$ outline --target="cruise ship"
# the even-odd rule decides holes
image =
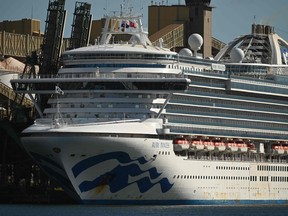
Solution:
[[[189,48],[184,48],[179,53],[166,49],[163,41],[159,39],[159,46],[153,46],[142,26],[141,17],[128,15],[107,16],[101,38],[92,45],[63,52],[62,57],[63,65],[56,76],[50,76],[43,74],[30,78],[23,76],[11,81],[16,92],[28,94],[35,103],[39,116],[32,125],[22,132],[22,145],[29,154],[50,177],[59,183],[70,196],[81,203],[90,204],[188,205],[276,204],[288,204],[288,76],[287,57],[288,43],[277,35],[270,26],[253,24],[252,33],[237,38],[223,48],[215,58],[203,59],[199,53],[203,40],[199,34],[189,36]],[[37,95],[49,95],[47,106],[43,111],[37,100]],[[130,36],[126,42],[120,37],[121,33]]]

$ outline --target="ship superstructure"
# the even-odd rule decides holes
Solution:
[[[266,62],[244,62],[243,44],[248,43],[246,54],[255,46],[253,37],[244,37],[244,42],[236,50],[235,46],[240,40],[227,45],[215,60],[200,58],[197,52],[202,44],[201,37],[196,34],[189,38],[191,49],[183,49],[178,53],[165,49],[161,40],[159,48],[152,46],[142,26],[140,17],[129,14],[106,17],[106,22],[102,37],[93,45],[65,52],[62,56],[63,66],[55,77],[42,75],[31,79],[21,79],[11,80],[17,93],[28,93],[34,101],[33,94],[51,94],[48,105],[43,111],[35,102],[40,118],[36,119],[35,124],[23,131],[22,136],[23,145],[27,151],[49,175],[62,185],[65,190],[75,198],[85,203],[108,204],[221,204],[254,203],[287,203],[288,177],[288,165],[287,98],[288,86],[286,61],[274,62],[267,59],[277,59],[278,53],[271,57],[272,50],[267,43],[263,45],[263,53],[249,53],[255,59],[264,58]],[[278,45],[286,49],[288,44],[278,38]],[[277,49],[273,35],[269,42]],[[121,40],[131,35],[127,43]],[[44,85],[50,87],[45,89],[40,87]],[[234,68],[242,68],[238,72]]]

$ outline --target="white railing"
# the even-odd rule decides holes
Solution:
[[[149,74],[129,73],[125,74],[115,73],[96,73],[98,72],[93,73],[89,72],[90,73],[69,73],[53,75],[49,74],[39,74],[34,77],[30,77],[30,75],[16,75],[12,78],[15,79],[60,79],[64,78],[67,79],[71,79],[100,78],[130,78],[142,79],[146,79],[173,78],[183,78],[185,77],[181,74],[166,74],[162,73],[154,74]]]

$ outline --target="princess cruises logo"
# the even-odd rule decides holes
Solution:
[[[81,161],[72,168],[73,173],[75,178],[79,177],[82,173],[92,171],[89,169],[98,170],[102,169],[97,169],[97,165],[99,167],[103,166],[108,163],[114,164],[114,167],[110,165],[108,169],[104,173],[95,175],[95,179],[82,181],[79,185],[80,192],[86,192],[99,187],[105,186],[109,186],[111,193],[115,193],[133,184],[137,184],[138,188],[141,193],[144,193],[149,190],[154,186],[159,184],[161,189],[162,193],[165,193],[171,189],[173,185],[169,181],[166,177],[161,177],[161,173],[157,171],[156,167],[147,166],[147,163],[151,163],[151,159],[146,161],[145,157],[140,157],[134,160],[132,160],[128,154],[124,152],[115,152],[107,153],[91,157]],[[117,161],[117,163],[113,163],[113,159]],[[150,167],[147,169],[144,167]]]

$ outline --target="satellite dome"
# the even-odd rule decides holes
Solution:
[[[188,43],[192,50],[195,51],[200,50],[200,49],[203,44],[203,39],[201,35],[197,34],[194,34],[190,35],[188,39]]]
[[[235,47],[231,50],[230,55],[230,57],[233,63],[234,62],[241,62],[243,59],[245,54],[244,53],[242,49],[238,48],[235,48]]]
[[[180,50],[179,55],[188,56],[192,56],[192,51],[191,50],[187,48],[184,48]]]

